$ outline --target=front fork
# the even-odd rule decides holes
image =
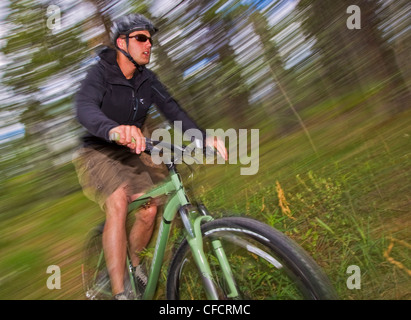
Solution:
[[[201,231],[201,223],[206,222],[213,220],[213,219],[207,212],[204,206],[201,207],[199,207],[200,211],[203,215],[197,216],[193,219],[190,219],[189,214],[187,214],[187,209],[180,210],[181,216],[187,232],[187,239],[195,262],[201,275],[206,294],[208,300],[218,300],[219,296],[211,269],[203,247],[203,239]],[[223,281],[227,284],[228,291],[225,295],[229,298],[235,298],[239,296],[233,274],[226,255],[220,240],[218,238],[214,238],[211,242],[214,253],[218,261],[224,277]]]

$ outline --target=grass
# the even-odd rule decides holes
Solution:
[[[411,264],[408,246],[411,242],[409,215],[410,190],[410,128],[409,113],[387,121],[362,118],[357,114],[349,116],[344,115],[336,121],[317,124],[310,127],[314,142],[318,144],[319,155],[312,154],[302,134],[298,133],[270,143],[265,142],[271,137],[260,137],[264,142],[260,149],[260,171],[258,177],[239,177],[234,173],[223,176],[224,184],[210,184],[204,200],[225,214],[233,207],[238,211],[264,221],[289,235],[304,247],[326,271],[343,299],[407,299],[411,297],[409,271]],[[362,273],[362,290],[349,290],[346,285],[347,269],[350,265],[358,265]],[[398,249],[396,262],[390,262],[384,255],[392,237],[402,240],[394,248]],[[240,192],[226,196],[230,189],[240,185],[244,186]],[[229,198],[229,202],[222,200]]]
[[[410,250],[411,238],[409,217],[410,189],[410,111],[388,120],[353,111],[322,121],[311,121],[308,129],[319,153],[314,154],[305,134],[297,132],[281,138],[272,136],[270,127],[260,129],[260,166],[258,174],[251,176],[240,176],[240,165],[227,165],[209,166],[196,177],[194,190],[216,216],[240,214],[261,220],[284,232],[303,246],[326,271],[342,299],[411,299]],[[2,210],[0,230],[0,245],[2,256],[0,263],[0,299],[82,299],[81,278],[81,252],[87,231],[104,218],[99,208],[84,197],[77,185],[75,174],[71,165],[56,172],[51,170],[48,174],[33,172],[2,182],[0,201]],[[58,265],[61,269],[61,290],[49,290],[46,285],[49,276],[46,272],[49,265]],[[361,289],[348,289],[346,283],[349,275],[346,268],[355,264],[361,269]],[[180,170],[185,176],[185,168]]]

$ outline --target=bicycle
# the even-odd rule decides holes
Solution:
[[[166,287],[166,299],[206,299],[210,300],[227,299],[337,299],[335,291],[328,278],[318,265],[299,245],[279,231],[257,220],[243,217],[227,217],[214,219],[203,204],[191,202],[176,167],[178,157],[173,157],[167,165],[169,173],[168,179],[143,195],[129,205],[129,213],[148,203],[154,198],[164,195],[168,196],[163,212],[145,290],[142,293],[134,279],[130,256],[126,260],[127,275],[125,281],[132,297],[144,300],[152,300],[157,287],[172,224],[178,213],[184,227],[184,238],[172,258],[169,266]],[[112,299],[109,276],[105,264],[101,238],[104,226],[103,224],[91,231],[86,246],[82,275],[86,299]],[[147,140],[147,152],[166,147],[175,153],[184,154],[188,147]]]

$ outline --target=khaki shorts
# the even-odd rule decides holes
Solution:
[[[78,149],[73,156],[73,163],[76,169],[80,185],[82,186],[84,194],[91,200],[97,203],[104,211],[104,205],[108,197],[121,186],[125,187],[129,196],[144,192],[163,180],[167,175],[167,170],[164,164],[158,165],[154,164],[148,154],[144,153],[138,155],[132,153],[125,148],[120,148],[116,146],[109,146],[97,149],[90,147],[86,147]]]

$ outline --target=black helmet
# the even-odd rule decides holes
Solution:
[[[116,42],[117,38],[121,35],[128,35],[132,32],[142,30],[146,30],[150,32],[152,37],[158,30],[149,19],[140,14],[129,14],[120,18],[115,20],[111,28],[111,40],[116,47]]]
[[[134,31],[145,30],[149,31],[149,32],[152,37],[158,30],[149,19],[140,14],[128,14],[114,21],[111,30],[111,40],[117,50],[118,50],[122,53],[139,69],[142,69],[129,54],[125,51],[121,49],[117,45],[117,38],[121,35],[125,35],[127,36]],[[129,42],[128,36],[126,39],[127,47]]]

